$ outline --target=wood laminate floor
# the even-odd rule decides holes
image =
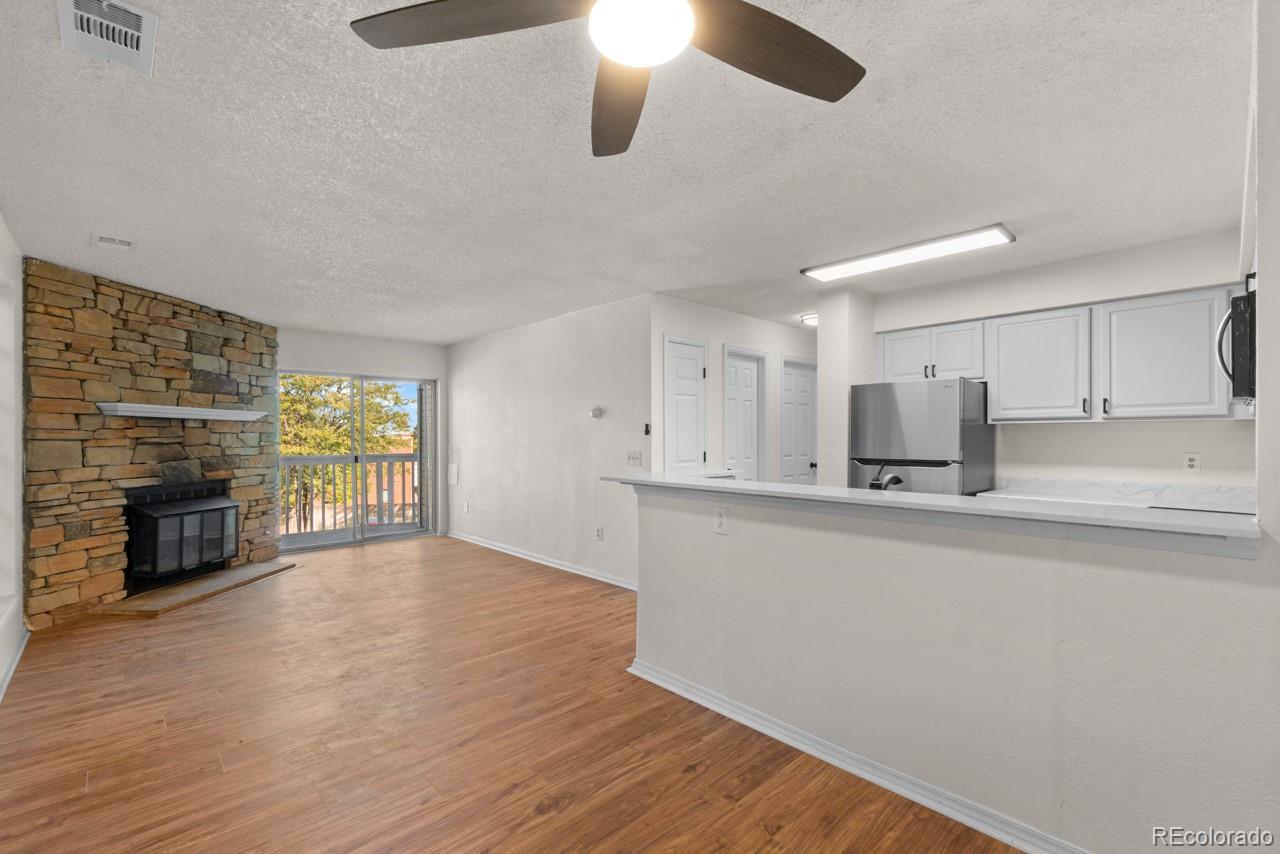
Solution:
[[[625,673],[634,651],[634,593],[447,538],[419,538],[307,554],[295,570],[151,621],[94,618],[34,635],[0,709],[0,851],[112,851],[440,851],[731,851],[982,852],[1011,850],[989,838]]]

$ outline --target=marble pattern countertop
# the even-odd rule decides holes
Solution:
[[[1238,541],[1260,539],[1256,517],[1231,513],[1153,508],[1144,504],[1133,505],[1124,503],[1017,497],[993,495],[963,496],[885,491],[669,475],[658,473],[635,473],[601,478],[606,481],[632,485],[638,488],[661,488],[713,494],[880,508],[884,510],[948,514],[1115,529],[1205,536]]]
[[[1009,478],[1001,488],[987,492],[984,496],[1042,500],[1069,501],[1130,506],[1233,513],[1257,516],[1257,495],[1255,487],[1188,483],[1175,484],[1150,482],[1035,478]]]

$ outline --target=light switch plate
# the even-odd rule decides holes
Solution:
[[[728,531],[727,526],[728,512],[727,508],[713,508],[713,530],[715,534],[722,535],[727,535]]]
[[[1183,471],[1190,473],[1199,473],[1201,470],[1201,454],[1198,452],[1186,452],[1183,457]]]
[[[643,453],[640,451],[627,451],[627,466],[632,467],[641,467],[643,464]]]

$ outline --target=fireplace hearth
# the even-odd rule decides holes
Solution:
[[[192,578],[224,567],[238,553],[239,503],[227,495],[227,480],[217,480],[143,487],[127,490],[125,497],[130,540],[129,561],[126,573],[126,590],[130,595]]]

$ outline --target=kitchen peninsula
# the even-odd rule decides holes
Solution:
[[[1254,593],[1276,558],[1252,516],[1035,499],[951,496],[639,474],[608,479],[635,487],[639,511],[639,591],[636,658],[631,672],[1027,850],[1080,851],[1060,840],[1135,851],[1149,842],[1149,824],[1176,802],[1180,822],[1226,821],[1220,804],[1209,816],[1199,782],[1227,775],[1264,787],[1276,772],[1234,735],[1231,721],[1254,718],[1252,686],[1269,677],[1244,627],[1275,619]],[[1214,744],[1185,756],[1169,749],[1169,732]],[[1233,614],[1233,631],[1204,614]]]

